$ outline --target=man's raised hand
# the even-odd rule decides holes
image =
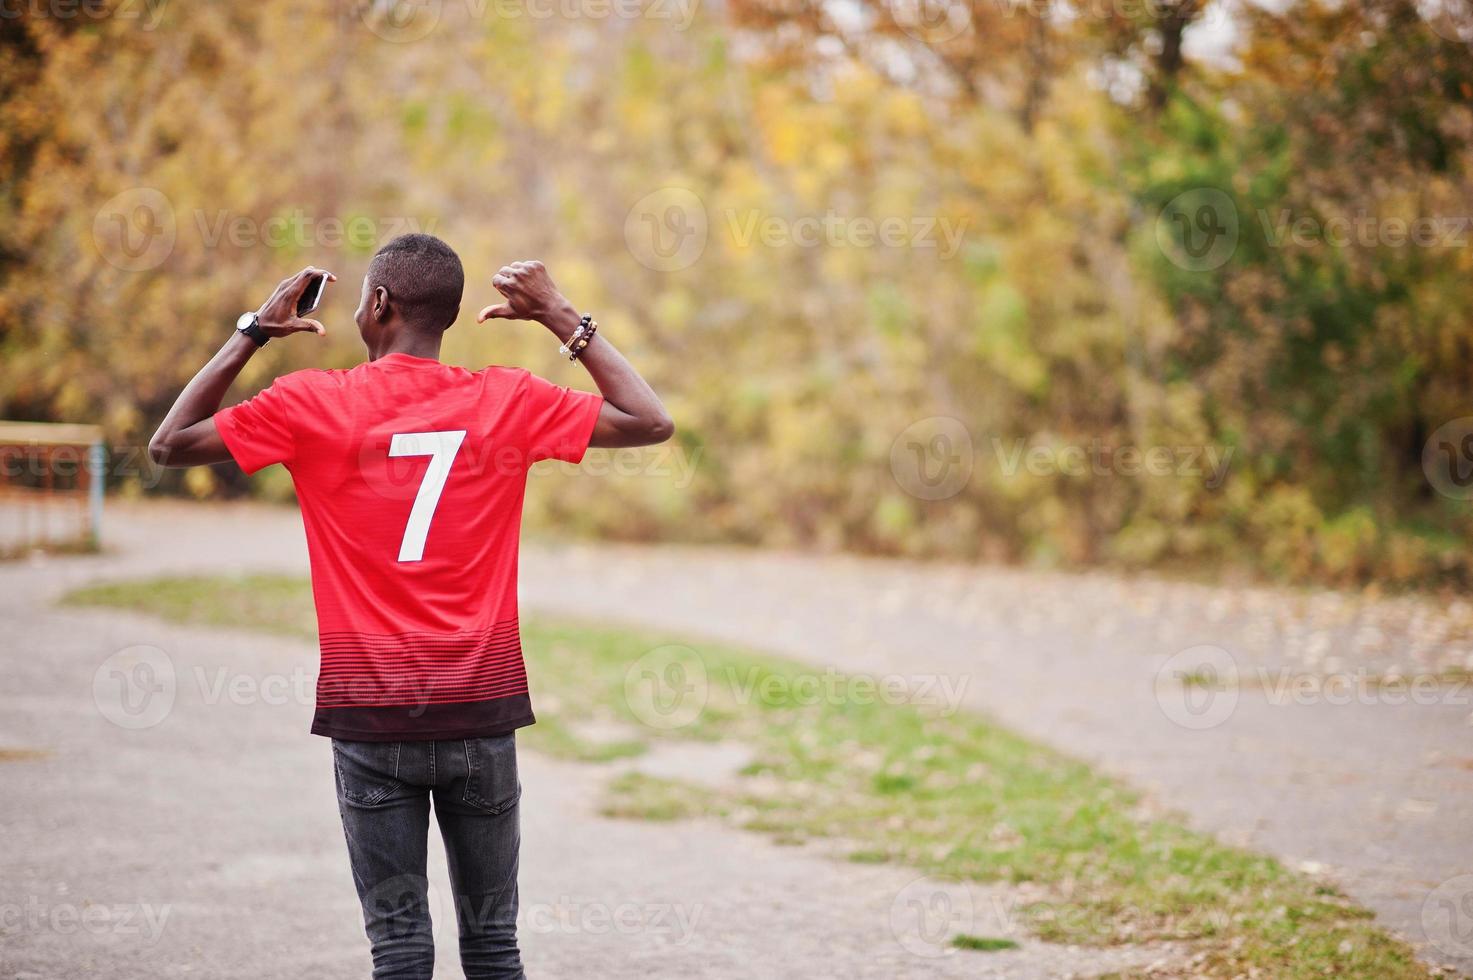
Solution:
[[[505,298],[505,302],[483,308],[477,317],[478,323],[495,318],[536,320],[549,325],[549,318],[571,311],[571,306],[558,290],[541,262],[533,260],[503,266],[493,278],[492,283]]]
[[[292,333],[309,331],[323,336],[326,331],[324,325],[316,319],[297,317],[296,312],[298,302],[315,276],[325,276],[328,282],[336,282],[336,276],[324,270],[309,266],[295,275],[283,280],[257,313],[260,328],[270,337],[281,337]]]
[[[595,447],[618,448],[658,444],[670,438],[675,426],[654,391],[609,341],[600,338],[578,358],[604,397],[588,444]],[[556,287],[540,261],[526,261],[504,266],[491,280],[506,301],[480,310],[478,322],[499,318],[538,320],[566,344],[580,324],[579,314]]]

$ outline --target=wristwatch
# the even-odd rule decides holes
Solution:
[[[264,347],[270,338],[260,326],[257,312],[248,312],[243,314],[237,319],[235,329],[240,333],[252,340],[258,347]]]

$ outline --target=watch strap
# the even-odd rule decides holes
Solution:
[[[260,325],[259,318],[256,314],[252,314],[249,324],[244,327],[237,327],[238,331],[250,339],[259,347],[264,347],[270,339]]]

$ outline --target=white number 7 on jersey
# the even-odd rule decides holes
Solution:
[[[416,562],[422,560],[429,527],[442,493],[454,459],[466,434],[466,430],[401,433],[392,436],[388,453],[389,457],[430,456],[430,461],[418,491],[405,528],[398,557],[398,562]]]

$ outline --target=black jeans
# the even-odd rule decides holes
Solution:
[[[467,978],[523,978],[516,936],[519,830],[517,802],[520,796],[514,734],[500,736],[468,740],[387,742],[333,741],[337,791],[352,869],[372,948],[375,980],[429,980],[433,973],[434,952],[426,862],[430,796],[446,847],[462,965]]]

